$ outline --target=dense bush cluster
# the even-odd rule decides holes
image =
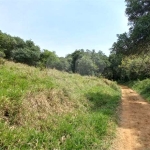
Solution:
[[[0,57],[2,57],[9,60],[13,60],[14,62],[18,62],[27,64],[31,66],[34,66],[44,68],[54,68],[63,71],[78,73],[82,75],[97,75],[102,74],[104,70],[109,64],[108,58],[100,51],[99,52],[95,52],[95,50],[85,50],[81,49],[77,50],[71,54],[69,54],[65,57],[59,57],[53,52],[45,49],[41,50],[39,46],[35,45],[33,41],[29,40],[25,41],[19,37],[14,37],[0,31]]]
[[[110,63],[111,63],[110,67],[107,68],[107,72],[106,76],[111,79],[118,80],[123,80],[125,81],[139,79],[144,79],[150,77],[150,60],[149,62],[150,56],[150,1],[138,0],[125,0],[126,2],[126,10],[125,12],[128,17],[129,24],[130,26],[129,31],[128,33],[118,34],[117,37],[118,37],[117,41],[113,43],[111,50],[111,54],[109,57]]]

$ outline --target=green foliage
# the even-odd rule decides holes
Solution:
[[[45,51],[41,52],[40,58],[40,62],[39,66],[41,67],[48,68],[53,68],[57,69],[61,71],[65,71],[70,72],[71,70],[71,66],[68,61],[67,58],[61,57],[60,58],[54,53],[56,52],[47,51],[49,50],[43,50]]]
[[[98,51],[98,53],[94,53],[94,56],[92,57],[93,61],[96,65],[98,69],[97,72],[99,74],[103,74],[105,68],[111,65],[110,64],[108,57],[101,51]]]
[[[9,60],[13,60],[14,62],[18,62],[30,65],[30,66],[34,66],[38,67],[42,70],[46,68],[53,68],[57,69],[61,71],[65,71],[69,72],[78,73],[82,75],[92,75],[101,76],[106,67],[108,67],[110,64],[108,60],[108,57],[101,52],[103,51],[100,51],[96,53],[95,50],[88,50],[80,49],[75,51],[71,54],[68,54],[68,56],[59,58],[55,53],[44,49],[41,53],[40,47],[39,47],[31,40],[27,40],[25,41],[19,37],[13,37],[7,34],[0,31],[0,56]]]
[[[148,1],[144,0],[125,0],[126,2],[126,7],[127,5],[126,12],[126,13],[128,17],[129,22],[133,24],[133,26],[140,17],[141,19],[141,17],[146,15],[149,14],[150,10],[150,1],[146,0]]]
[[[133,46],[131,45],[133,45],[131,40],[130,39],[129,34],[125,32],[126,33],[121,34],[117,34],[117,39],[118,37],[117,42],[113,42],[115,43],[113,44],[111,50],[110,48],[112,54],[113,53],[120,55],[121,54],[126,54],[126,55],[130,53],[129,49]]]
[[[73,74],[74,73],[78,72],[77,71],[77,67],[76,67],[78,59],[82,58],[82,55],[84,50],[82,48],[81,50],[77,50],[71,54],[72,60],[71,64],[72,63],[71,65],[73,66],[71,66]]]
[[[148,14],[144,16],[137,20],[135,26],[134,24],[134,28],[130,29],[130,38],[132,41],[132,42],[134,45],[132,49],[132,53],[137,53],[135,54],[143,52],[150,52],[148,51],[147,51],[147,47],[148,47],[150,43],[149,44],[150,36],[150,14]]]
[[[150,79],[145,79],[143,80],[131,81],[127,83],[128,85],[139,93],[146,99],[149,101],[150,101],[150,91],[149,93],[150,89]]]
[[[150,50],[149,46],[150,44],[149,39],[150,41],[150,1],[136,0],[125,0],[126,4],[126,13],[128,17],[129,23],[131,27],[130,26],[129,31],[130,32],[117,35],[118,38],[116,43],[115,41],[113,45],[112,44],[111,53],[117,56],[114,57],[120,57],[121,54],[122,56],[121,60],[122,59],[118,65],[114,65],[114,62],[111,62],[110,68],[106,68],[105,74],[111,79],[129,81],[127,80],[143,79],[149,77],[150,72],[149,67],[150,66],[149,61],[150,56],[149,54]],[[116,66],[114,70],[114,67],[111,66]]]
[[[125,0],[127,8],[126,9],[126,13],[128,17],[129,23],[131,23],[131,28],[129,29],[129,33],[124,33],[119,35],[118,38],[117,42],[114,43],[111,49],[113,51],[117,53],[115,54],[119,53],[128,55],[131,54],[137,54],[143,52],[145,52],[148,45],[149,45],[150,33],[150,3],[149,1],[137,0]]]
[[[12,62],[7,62],[0,68],[0,79],[1,83],[0,100],[0,145],[1,149],[41,149],[81,149],[86,150],[97,149],[101,150],[108,149],[111,140],[114,134],[115,126],[115,114],[120,98],[120,90],[115,83],[113,83],[105,79],[101,79],[94,77],[83,77],[79,75],[68,74],[64,72],[60,72],[55,70],[49,70],[41,71],[32,67],[28,67],[24,65],[11,63]]]
[[[71,64],[72,70],[75,74],[75,72],[80,74],[83,75],[95,75],[97,76],[102,74],[105,68],[109,66],[110,65],[108,59],[109,58],[100,51],[96,52],[94,51],[96,50],[92,50],[92,51],[87,49],[85,52],[82,48],[81,50],[76,50],[75,52],[68,56],[69,57],[71,57]]]
[[[5,58],[10,59],[11,59],[11,54],[13,49],[14,49],[16,42],[14,38],[9,35],[6,34],[1,32],[0,30],[0,47],[1,51],[5,53]]]
[[[14,37],[15,41],[16,41],[15,48],[25,48],[26,46],[26,44],[24,40],[19,37]]]
[[[96,73],[97,68],[95,64],[93,62],[91,58],[87,56],[84,56],[76,62],[76,72],[82,75],[94,75],[95,71]]]
[[[10,60],[10,59],[16,62],[19,62],[24,63],[29,65],[33,65],[35,66],[39,60],[40,56],[40,48],[34,44],[34,42],[30,40],[27,40],[25,43],[24,40],[19,37],[13,37],[5,33],[2,33],[0,30],[0,57],[3,57]]]
[[[33,47],[29,48],[20,48],[13,50],[13,60],[17,62],[24,63],[30,65],[34,65],[35,67],[38,61],[39,61],[40,55],[40,51],[38,47]]]
[[[49,56],[46,63],[46,67],[49,68],[55,68],[57,63],[59,60],[56,54],[54,53],[56,52],[51,52],[50,51]]]
[[[0,51],[0,58],[4,58],[5,57],[5,53],[2,51]]]
[[[110,79],[125,81],[140,79],[144,79],[150,77],[150,54],[148,53],[144,53],[146,54],[136,55],[132,55],[128,56],[116,54],[112,54],[109,56],[109,60],[111,64],[104,72],[105,77],[109,78]]]
[[[107,67],[105,69],[103,73],[103,74],[106,78],[115,80],[119,80],[121,75],[121,69],[119,67],[121,64],[121,62],[124,56],[121,54],[117,54],[117,55],[112,53],[109,57],[109,59],[110,65]]]
[[[145,55],[141,55],[135,56],[137,55],[133,56],[135,55],[128,57],[127,57],[122,60],[122,65],[121,63],[120,67],[122,71],[121,75],[122,79],[131,80],[142,79],[146,79],[144,78],[150,77],[150,61],[149,57],[150,58],[149,54],[143,54]]]
[[[49,51],[44,49],[44,50],[45,51],[41,52],[40,57],[40,62],[43,67],[46,67],[46,64],[48,59],[52,54],[53,53]]]
[[[61,71],[71,72],[71,66],[68,60],[67,59],[67,58],[60,57],[58,61],[57,60],[55,68]]]

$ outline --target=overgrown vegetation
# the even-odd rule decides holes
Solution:
[[[150,102],[150,91],[149,93],[150,89],[150,79],[147,79],[143,80],[139,81],[141,80],[133,81],[131,81],[126,84],[135,90],[139,93],[147,100]]]
[[[107,149],[114,134],[115,126],[115,114],[120,98],[120,91],[116,84],[105,79],[87,76],[83,77],[77,74],[69,74],[64,72],[60,72],[56,70],[46,70],[40,71],[38,68],[30,67],[20,64],[16,64],[12,62],[5,61],[4,63],[0,65],[0,80],[1,84],[0,97],[0,149],[10,150],[29,149],[49,149],[54,150],[59,149],[64,150],[81,149],[85,150],[98,149]]]
[[[150,59],[150,29],[150,1],[140,0],[125,0],[126,4],[126,10],[125,12],[128,18],[128,23],[130,27],[128,32],[127,33],[117,34],[117,41],[113,43],[112,47],[111,48],[111,53],[109,57],[109,60],[111,65],[106,68],[105,77],[110,78],[108,79],[127,81],[133,80],[150,78],[150,69],[149,71],[150,65],[149,61]]]

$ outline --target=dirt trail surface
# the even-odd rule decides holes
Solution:
[[[121,86],[122,92],[122,101],[120,111],[120,116],[119,126],[117,130],[117,135],[116,139],[115,139],[112,147],[111,150],[150,150],[150,104],[143,100],[141,96],[139,95],[134,91],[125,86]]]

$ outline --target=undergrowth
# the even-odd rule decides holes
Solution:
[[[139,81],[141,80],[133,81],[131,81],[127,83],[127,85],[135,90],[140,94],[148,101],[150,102],[150,79],[147,79],[143,80]]]
[[[101,150],[108,149],[115,131],[115,117],[116,111],[120,98],[120,90],[115,83],[107,80],[94,77],[89,77],[87,76],[83,77],[77,74],[69,74],[64,72],[60,72],[56,70],[46,70],[40,71],[39,69],[20,64],[16,64],[11,62],[6,62],[0,65],[0,117],[0,149],[9,150],[24,150],[28,149],[56,150]]]

